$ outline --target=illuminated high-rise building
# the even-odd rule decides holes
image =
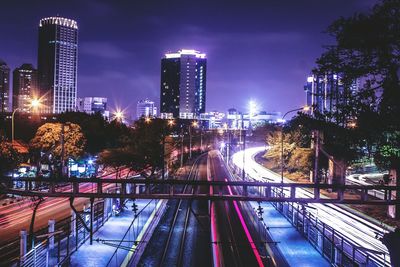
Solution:
[[[184,50],[184,49],[174,53],[167,53],[161,61],[161,85],[160,108],[160,114],[161,118],[178,118],[189,119],[198,118],[200,114],[205,112],[206,102],[206,66],[207,60],[205,54],[194,50]]]
[[[359,87],[359,83],[358,80],[354,81],[350,86],[346,86],[342,81],[341,76],[336,74],[331,74],[327,75],[312,75],[308,76],[306,85],[304,87],[306,94],[306,101],[307,105],[311,107],[309,114],[314,115],[315,113],[324,114],[330,113],[333,116],[338,113],[338,108],[339,108],[348,102],[351,95],[358,91]]]
[[[143,100],[138,101],[137,105],[137,109],[136,114],[137,118],[139,119],[143,117],[156,117],[157,115],[157,109],[154,102],[147,99]]]
[[[6,63],[0,59],[0,113],[9,112],[11,111],[10,105],[9,92],[10,87],[9,83],[10,77],[10,69]]]
[[[13,72],[13,110],[18,108],[20,112],[30,112],[30,107],[32,99],[39,98],[38,88],[37,83],[37,71],[32,64],[24,64],[17,68]]]
[[[38,69],[40,90],[41,90],[41,97],[44,103],[42,112],[55,113],[59,113],[76,110],[77,102],[77,70],[78,48],[78,26],[76,21],[70,19],[59,17],[42,18],[39,23]]]

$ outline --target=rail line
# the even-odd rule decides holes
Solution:
[[[179,199],[174,212],[174,216],[173,220],[169,229],[168,236],[163,252],[159,267],[160,266],[183,266],[183,258],[186,239],[187,228],[188,228],[190,217],[190,209],[192,200],[185,200]],[[195,180],[199,172],[199,166],[198,162],[202,156],[199,156],[193,164],[188,176],[188,180]],[[193,191],[195,187],[188,185],[184,185],[182,192]],[[173,241],[178,241],[179,245],[179,250],[176,250],[176,246],[172,245],[177,243]]]

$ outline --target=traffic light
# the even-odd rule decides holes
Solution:
[[[136,218],[138,211],[138,206],[135,201],[134,203],[133,201],[132,207],[132,211],[133,211]]]

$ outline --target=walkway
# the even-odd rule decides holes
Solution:
[[[323,256],[312,246],[310,242],[303,237],[291,224],[288,220],[269,203],[261,203],[264,212],[263,217],[265,223],[269,228],[269,232],[273,240],[277,242],[278,247],[290,266],[302,267],[311,266],[317,266],[319,267],[330,266],[329,262],[323,258]],[[259,204],[255,202],[251,202],[252,207],[257,209]]]
[[[128,249],[132,248],[134,242],[146,223],[150,218],[157,202],[154,200],[136,200],[136,204],[138,205],[138,213],[143,209],[125,237],[124,236],[132,223],[134,216],[131,206],[132,206],[132,201],[128,202],[127,209],[118,216],[110,218],[99,231],[94,234],[93,243],[91,246],[88,239],[71,257],[70,266],[99,267],[107,266],[107,262],[111,266],[120,266],[124,260],[128,253]],[[118,249],[116,254],[115,252],[118,245],[124,237],[124,241],[120,244],[126,248],[124,249]],[[107,244],[102,243],[101,240],[104,240]]]

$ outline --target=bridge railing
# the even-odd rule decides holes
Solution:
[[[275,183],[240,181],[209,181],[200,180],[189,181],[185,180],[131,179],[100,179],[96,178],[52,180],[40,179],[21,178],[17,181],[24,183],[23,188],[11,188],[4,185],[0,187],[0,193],[30,196],[106,198],[122,198],[120,197],[152,199],[191,198],[204,199],[245,200],[278,202],[325,203],[370,204],[382,204],[389,205],[400,204],[400,200],[394,197],[394,192],[400,190],[400,186],[376,185],[348,185],[326,184],[294,183]],[[182,193],[180,188],[184,185],[192,185],[195,189],[192,193]],[[373,190],[382,190],[383,198],[376,198],[368,193]],[[208,188],[207,193],[199,193],[195,188]],[[323,192],[329,192],[330,198],[323,196]],[[282,193],[273,195],[274,190]],[[231,189],[234,193],[230,194]]]

